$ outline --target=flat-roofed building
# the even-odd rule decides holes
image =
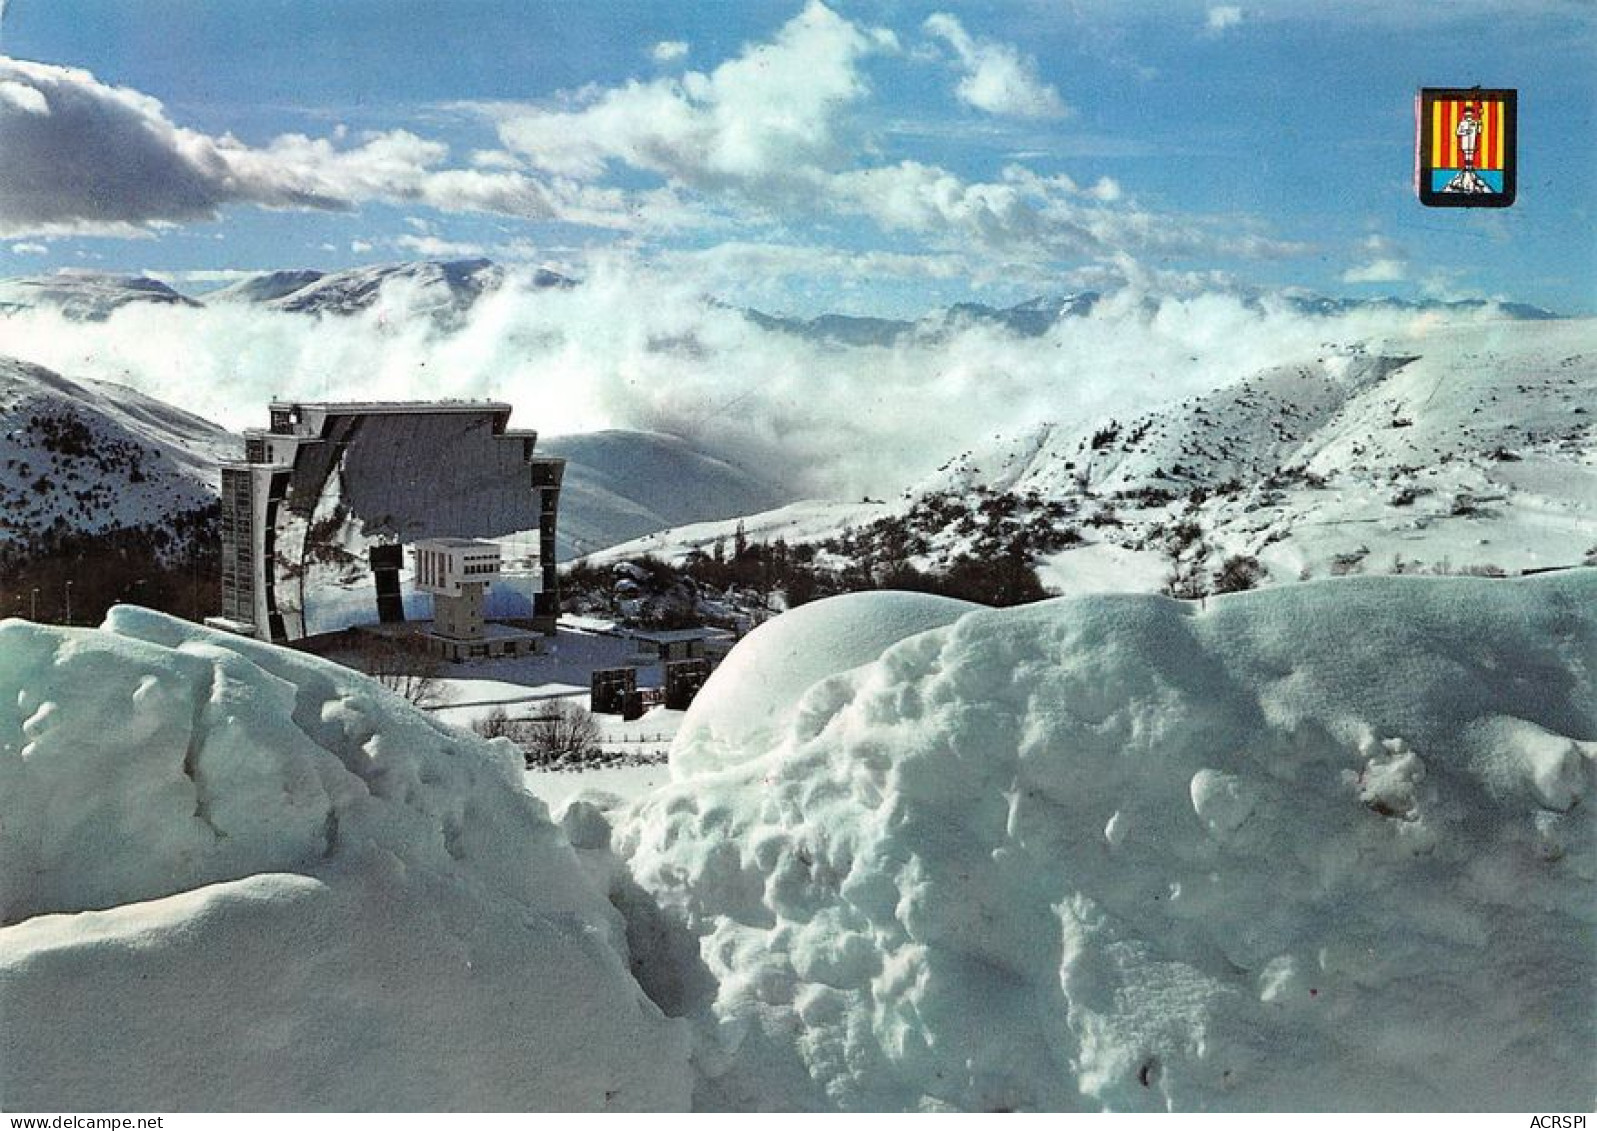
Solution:
[[[413,546],[414,564],[413,575],[417,589],[432,596],[432,620],[426,638],[429,649],[449,659],[459,661],[481,657],[514,656],[536,651],[541,635],[488,619],[486,611],[487,597],[500,573],[502,548],[496,543],[469,539],[445,538],[424,540]]]
[[[553,634],[558,613],[555,537],[564,461],[535,456],[537,433],[507,428],[512,406],[497,402],[440,401],[436,402],[272,402],[269,428],[245,431],[245,459],[222,466],[222,611],[210,623],[263,639],[288,642],[360,625],[424,619],[431,610],[403,548],[432,540],[491,543],[497,551],[492,585],[483,587],[483,616],[503,622],[507,628]]]

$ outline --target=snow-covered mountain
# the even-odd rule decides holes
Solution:
[[[216,461],[233,456],[241,441],[217,425],[126,387],[105,382],[73,381],[40,366],[0,357],[0,546],[25,547],[43,534],[102,533],[116,528],[162,530],[179,517],[212,505],[218,494]]]
[[[348,315],[373,307],[385,287],[403,283],[417,289],[425,298],[415,304],[414,310],[456,316],[469,308],[485,293],[503,284],[504,270],[487,259],[442,262],[411,262],[360,268],[324,274],[297,289],[267,300],[265,306],[290,313]]]
[[[1505,317],[1529,320],[1547,320],[1560,318],[1557,313],[1532,304],[1508,301],[1490,303],[1479,299],[1445,300],[1431,299],[1416,301],[1393,297],[1359,298],[1336,297],[1313,294],[1293,294],[1284,297],[1285,304],[1304,314],[1333,315],[1372,310],[1386,310],[1403,312],[1454,315],[1476,313],[1490,307]]]
[[[322,280],[327,273],[312,269],[289,269],[269,272],[250,276],[204,295],[203,300],[207,305],[233,303],[268,304],[284,299]]]
[[[36,309],[54,309],[75,321],[103,321],[118,309],[136,303],[196,307],[201,304],[159,281],[146,277],[84,271],[62,271],[54,274],[0,279],[0,314]]]
[[[447,321],[460,317],[484,295],[505,285],[507,269],[485,258],[450,261],[411,261],[325,272],[310,270],[276,271],[245,279],[205,296],[206,303],[247,302],[290,313],[340,315],[356,314],[375,306],[385,288],[398,286],[412,289],[411,312],[427,313]],[[538,269],[526,278],[534,288],[553,288],[573,285],[571,280],[553,271]]]
[[[1016,494],[1114,507],[1117,521],[1097,525],[1098,542],[1194,568],[1230,555],[1257,556],[1277,581],[1335,572],[1488,569],[1519,570],[1580,563],[1597,541],[1597,366],[1597,336],[1590,321],[1466,323],[1312,358],[1253,375],[1234,385],[1128,421],[1106,420],[1085,434],[1045,427],[954,462],[927,490],[966,491],[977,485]],[[1057,558],[1059,582],[1070,584],[1069,551]],[[1175,544],[1189,535],[1193,523],[1200,533],[1180,552]]]
[[[43,532],[96,533],[127,527],[160,528],[178,514],[214,503],[219,487],[218,462],[242,456],[242,439],[216,425],[129,388],[106,382],[71,380],[42,367],[0,357],[0,541],[21,545]],[[565,559],[681,523],[725,518],[782,505],[792,497],[749,471],[703,454],[675,436],[648,432],[609,431],[543,439],[539,451],[568,459],[560,522],[560,555]]]
[[[539,453],[567,459],[559,526],[560,558],[564,560],[683,523],[730,518],[775,507],[791,500],[791,495],[742,468],[700,453],[678,437],[657,433],[613,430],[593,433],[543,438],[539,443]]]
[[[1047,548],[1038,556],[1045,581],[1067,592],[1157,589],[1182,576],[1196,595],[1229,558],[1255,559],[1256,581],[1288,581],[1345,572],[1511,572],[1582,563],[1597,544],[1597,325],[1590,320],[1474,320],[1430,324],[1404,337],[1326,350],[1138,417],[1097,421],[1085,429],[1046,423],[951,459],[937,474],[893,502],[808,503],[741,519],[747,538],[822,545],[853,540],[878,557],[908,548],[910,564],[934,569],[961,554],[1015,544],[1018,537]],[[737,524],[728,521],[665,531],[601,554],[607,560],[646,552],[677,558],[730,537]]]
[[[82,271],[62,271],[54,274],[0,279],[0,314],[52,308],[77,321],[103,321],[120,308],[138,302],[192,307],[243,303],[291,313],[349,315],[371,309],[388,286],[409,289],[408,311],[433,316],[447,322],[460,317],[484,295],[504,286],[507,269],[487,259],[480,259],[407,261],[326,272],[314,269],[288,269],[255,274],[193,298],[157,280],[142,276]],[[524,278],[534,288],[572,287],[573,281],[553,271],[539,269]]]
[[[386,287],[409,288],[408,312],[430,314],[446,324],[462,317],[480,298],[511,281],[537,289],[578,287],[580,281],[544,267],[522,274],[486,258],[400,261],[332,271],[304,268],[260,272],[193,298],[149,277],[77,270],[0,280],[0,314],[37,308],[58,309],[77,320],[98,321],[131,302],[191,306],[243,303],[292,313],[350,315],[373,308]],[[937,339],[973,326],[995,327],[1022,338],[1041,337],[1061,320],[1089,315],[1103,298],[1095,291],[1039,295],[1005,307],[964,301],[911,320],[831,313],[805,319],[734,307],[758,327],[842,347],[890,346],[908,337]],[[1454,316],[1478,313],[1489,306],[1506,318],[1533,320],[1555,319],[1558,315],[1531,304],[1399,299],[1391,297],[1351,298],[1302,293],[1275,294],[1270,299],[1300,313],[1323,316],[1378,310]],[[1247,305],[1261,307],[1265,297],[1251,293],[1240,296]]]
[[[1063,319],[1088,316],[1104,297],[1094,290],[1075,293],[1037,296],[1004,308],[971,302],[957,303],[914,320],[874,318],[830,313],[807,319],[776,316],[749,308],[743,314],[761,327],[837,346],[890,346],[909,336],[934,339],[974,326],[995,327],[1021,338],[1041,337]],[[1273,295],[1270,300],[1300,313],[1326,317],[1363,311],[1388,311],[1454,317],[1478,314],[1489,307],[1505,318],[1549,321],[1560,316],[1537,306],[1520,303],[1488,303],[1481,300],[1413,301],[1390,297],[1351,298],[1304,294]],[[1260,310],[1266,302],[1260,295],[1243,295],[1245,306]]]
[[[771,315],[751,308],[743,314],[761,328],[795,335],[809,340],[844,346],[890,346],[907,336],[939,336],[972,324],[996,326],[1022,337],[1039,337],[1062,318],[1086,315],[1101,298],[1095,291],[1076,294],[1036,297],[1008,307],[998,308],[979,303],[959,303],[916,320],[887,319],[828,313],[806,320]]]

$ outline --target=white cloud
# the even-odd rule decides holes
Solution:
[[[1005,168],[997,182],[968,182],[943,168],[906,160],[896,165],[851,171],[831,178],[829,202],[838,209],[865,215],[888,230],[919,233],[947,247],[962,249],[967,256],[997,255],[1035,262],[1082,257],[1110,258],[1127,255],[1187,256],[1221,254],[1246,258],[1279,258],[1305,253],[1309,248],[1246,230],[1229,218],[1182,217],[1146,211],[1123,200],[1119,184],[1106,178],[1085,190],[1064,174],[1045,177],[1017,164]]]
[[[349,247],[351,252],[355,254],[365,254],[373,250],[373,244],[365,240],[357,239],[351,241]]]
[[[1341,277],[1342,281],[1351,284],[1400,282],[1407,278],[1406,263],[1392,258],[1379,258],[1358,267],[1348,269]]]
[[[21,256],[28,255],[34,256],[48,254],[49,249],[45,244],[34,242],[21,242],[11,245],[10,250],[13,255]]]
[[[363,135],[356,144],[345,144],[343,130],[330,139],[284,134],[262,147],[249,147],[230,135],[215,137],[173,124],[159,101],[130,89],[105,86],[84,70],[0,58],[0,235],[91,233],[128,236],[162,225],[214,219],[226,204],[249,204],[270,208],[348,210],[365,201],[416,202],[449,211],[487,211],[534,219],[558,219],[612,226],[631,223],[629,198],[576,185],[540,181],[516,170],[447,168],[448,147],[403,130]]]
[[[428,258],[467,258],[483,256],[485,252],[483,245],[466,242],[452,241],[429,235],[407,235],[398,236],[392,243],[398,248]]]
[[[44,94],[37,87],[24,83],[11,80],[0,81],[0,101],[8,103],[11,108],[25,113],[46,116],[50,114],[50,106]]]
[[[1364,262],[1345,271],[1341,277],[1343,282],[1351,284],[1389,283],[1406,281],[1408,274],[1408,262],[1401,250],[1387,238],[1378,234],[1372,234],[1360,242]]]
[[[768,43],[753,45],[707,74],[699,72],[601,90],[590,88],[570,96],[571,107],[495,107],[502,142],[541,170],[559,176],[593,181],[614,161],[659,175],[676,184],[693,188],[741,191],[766,198],[802,191],[809,173],[839,165],[844,159],[840,120],[844,110],[864,97],[867,88],[858,64],[870,53],[884,49],[882,41],[813,0]]]
[[[0,100],[0,131],[6,158],[0,162],[0,234],[90,232],[127,235],[155,224],[211,219],[222,204],[239,201],[274,207],[346,208],[347,201],[260,156],[230,137],[215,138],[173,125],[158,102],[133,90],[104,86],[86,71],[0,58],[0,82],[30,91],[49,107],[46,114],[14,94]]]
[[[656,43],[650,50],[650,56],[656,63],[665,64],[684,58],[689,54],[689,45],[686,41],[673,40]]]
[[[990,114],[1027,118],[1055,118],[1063,116],[1069,111],[1057,91],[1040,78],[1035,59],[1023,55],[1012,46],[971,36],[956,17],[947,13],[935,13],[924,22],[926,32],[946,41],[958,57],[963,72],[955,92],[964,103]]]
[[[1217,5],[1209,8],[1207,12],[1206,28],[1210,33],[1218,34],[1241,23],[1244,15],[1242,8],[1234,5]]]
[[[405,316],[407,301],[425,305],[430,296],[396,289],[367,315],[319,319],[234,305],[192,310],[133,303],[102,323],[74,323],[40,311],[0,319],[0,350],[78,377],[107,377],[237,427],[259,424],[270,396],[320,398],[327,373],[339,374],[341,396],[381,398],[493,397],[515,403],[519,423],[549,433],[612,427],[656,429],[681,435],[703,450],[744,463],[804,491],[847,497],[898,490],[980,439],[1049,421],[1084,427],[1106,415],[1124,415],[1199,392],[1265,367],[1320,355],[1325,341],[1356,341],[1395,333],[1407,321],[1399,312],[1373,312],[1329,320],[1202,290],[1177,296],[1136,286],[1106,298],[1086,317],[1067,319],[1041,338],[1017,339],[994,327],[969,326],[942,337],[912,338],[886,349],[839,350],[757,326],[736,311],[704,300],[706,275],[679,258],[651,268],[619,255],[589,260],[580,287],[539,289],[512,282],[480,300],[460,327],[444,330],[427,318]],[[789,252],[734,247],[749,272],[782,264]],[[736,264],[719,264],[736,302]],[[798,248],[794,263],[815,253]]]
[[[445,144],[405,129],[355,135],[341,127],[325,138],[288,133],[256,147],[177,126],[154,98],[101,84],[86,72],[0,58],[0,79],[30,93],[0,100],[0,238],[78,233],[140,235],[167,225],[214,219],[228,205],[349,210],[372,201],[450,212],[471,211],[613,229],[641,238],[725,228],[745,242],[794,241],[794,227],[843,215],[913,241],[907,254],[966,255],[971,276],[1022,263],[1034,268],[1127,255],[1268,257],[1301,252],[1234,219],[1172,216],[1143,210],[1109,177],[1088,183],[1012,165],[992,179],[973,179],[922,161],[869,164],[875,151],[855,112],[871,93],[864,66],[872,57],[901,50],[892,33],[855,24],[812,0],[767,42],[755,43],[708,71],[571,92],[547,106],[473,105],[496,120],[502,148],[473,151],[459,168]],[[1037,78],[1035,64],[1009,47],[971,37],[955,17],[941,12],[926,21],[927,30],[952,46],[965,72],[960,85],[971,103],[994,113],[1055,115],[1065,110],[1056,93]],[[637,188],[639,172],[659,178],[655,187]],[[630,174],[623,189],[609,175],[618,167]]]
[[[470,161],[473,167],[484,169],[512,170],[521,168],[522,163],[515,155],[504,151],[496,150],[475,150],[471,155]]]

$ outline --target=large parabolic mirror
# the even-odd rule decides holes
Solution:
[[[254,485],[250,506],[260,584],[253,617],[258,635],[292,641],[380,620],[419,619],[429,616],[430,598],[416,589],[408,546],[424,538],[466,538],[493,541],[502,547],[502,571],[488,595],[487,616],[552,629],[557,606],[554,542],[561,461],[534,458],[536,433],[507,431],[507,404],[272,405],[272,429],[248,434],[249,462],[229,468],[235,476],[247,469]]]

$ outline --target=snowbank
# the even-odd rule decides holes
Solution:
[[[1594,928],[1597,863],[1591,815],[1597,733],[1597,570],[1531,580],[1347,579],[1210,600],[1207,610],[1150,596],[1086,597],[971,615],[915,636],[869,627],[894,620],[901,598],[865,595],[805,608],[752,635],[715,678],[673,752],[676,781],[619,821],[613,843],[665,915],[652,929],[665,968],[673,930],[687,933],[703,969],[678,981],[676,1010],[700,1016],[700,1104],[710,1107],[1587,1110],[1597,1096]]]
[[[672,756],[673,774],[693,773],[736,761],[757,750],[786,724],[793,710],[812,686],[830,676],[876,659],[888,646],[907,637],[947,624],[980,607],[965,601],[921,593],[883,592],[847,595],[805,605],[759,626],[738,644],[702,688],[683,721]]]
[[[0,622],[0,860],[0,1107],[18,1109],[660,1109],[687,1102],[687,1033],[649,1002],[629,975],[621,919],[584,878],[572,851],[539,802],[522,791],[516,753],[436,723],[360,676],[331,664],[136,609],[114,609],[103,630],[67,630]]]

